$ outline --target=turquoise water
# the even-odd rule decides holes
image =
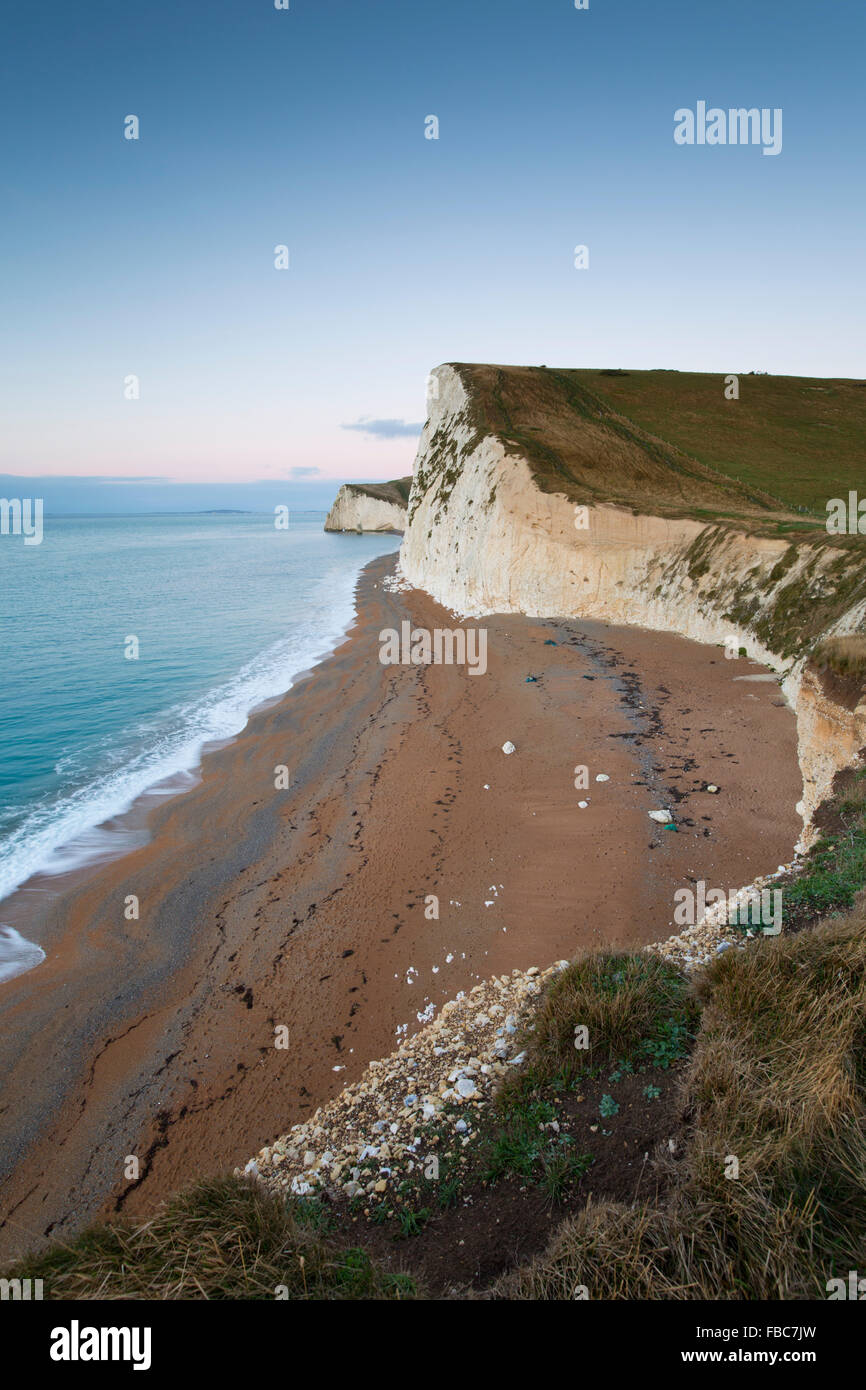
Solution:
[[[254,706],[285,691],[294,677],[332,649],[353,619],[355,586],[360,569],[372,558],[397,548],[397,536],[341,536],[322,532],[324,514],[277,531],[271,515],[46,518],[42,545],[25,546],[21,537],[0,536],[0,900],[36,872],[60,872],[104,851],[98,826],[128,809],[136,797],[164,779],[196,768],[203,744],[237,734]],[[138,638],[139,659],[126,658],[129,637]]]

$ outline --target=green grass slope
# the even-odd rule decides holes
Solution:
[[[669,371],[612,372],[581,370],[569,374],[640,428],[659,435],[707,466],[750,487],[770,493],[792,508],[805,508],[825,519],[827,498],[847,495],[848,489],[866,488],[866,381],[740,374],[738,401],[725,400],[723,375]]]

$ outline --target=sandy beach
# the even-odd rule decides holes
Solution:
[[[485,619],[488,671],[478,676],[459,666],[382,666],[378,633],[408,620],[427,629],[456,627],[456,620],[421,592],[398,593],[382,583],[395,566],[390,555],[368,565],[358,586],[358,620],[344,643],[279,702],[253,716],[242,736],[204,759],[200,785],[150,811],[146,846],[65,882],[31,883],[4,904],[4,919],[46,950],[44,964],[0,987],[0,1255],[14,1255],[110,1211],[145,1212],[192,1178],[232,1168],[330,1097],[458,992],[495,973],[554,961],[593,945],[638,946],[670,934],[674,891],[699,879],[727,890],[790,859],[800,829],[795,720],[774,681],[756,681],[754,664],[674,636],[589,622],[508,616]],[[648,819],[658,806],[675,810],[676,833]],[[589,767],[589,789],[574,789],[575,767]],[[125,903],[133,893],[141,904],[138,920],[126,920]],[[276,768],[289,768],[288,787],[275,789]],[[139,1159],[139,1179],[124,1176],[130,1155]]]

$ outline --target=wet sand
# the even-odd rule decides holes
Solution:
[[[367,566],[358,587],[358,621],[341,647],[275,705],[256,714],[236,741],[205,758],[199,785],[149,812],[149,844],[65,882],[31,883],[3,905],[3,918],[47,951],[45,963],[0,988],[0,1257],[70,1233],[100,1213],[147,1211],[191,1179],[238,1165],[337,1091],[447,998],[494,973],[568,957],[587,946],[634,947],[670,934],[675,890],[703,878],[709,887],[736,888],[789,859],[800,830],[795,721],[775,683],[736,680],[758,668],[675,636],[580,621],[545,621],[510,615],[471,623],[488,631],[488,673],[472,676],[465,666],[381,666],[378,633],[408,618],[418,627],[454,628],[457,621],[421,592],[393,593],[381,585],[395,558],[386,555]],[[676,812],[677,833],[655,824],[646,812],[666,805]],[[589,789],[574,789],[576,766],[589,766]],[[275,768],[289,767],[289,788],[275,789]],[[124,916],[130,894],[140,901],[138,921]],[[129,1155],[140,1161],[137,1181],[123,1174]],[[288,1029],[288,1047],[274,1046],[280,1027]]]

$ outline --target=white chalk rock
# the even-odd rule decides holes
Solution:
[[[666,824],[672,821],[671,811],[663,809],[659,809],[648,812],[649,817],[660,824]]]
[[[515,752],[516,748],[514,744],[510,741],[506,741],[502,748],[503,754],[509,755]]]

